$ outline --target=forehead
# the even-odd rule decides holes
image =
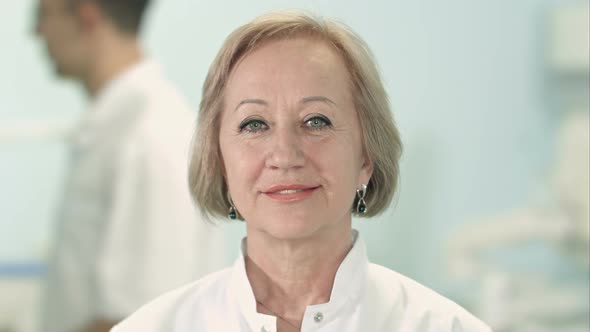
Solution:
[[[343,64],[341,57],[327,42],[317,38],[305,37],[294,38],[265,41],[242,57],[234,69],[235,72],[239,67],[246,65],[251,66],[255,63],[263,62],[262,67],[267,67],[268,65],[280,63],[282,66],[295,65],[318,65],[334,67]],[[279,59],[281,61],[272,61]]]
[[[332,46],[325,41],[317,38],[300,37],[295,38],[267,41],[246,54],[238,62],[231,72],[228,84],[230,87],[237,85],[242,89],[273,85],[279,83],[285,85],[310,84],[309,88],[318,87],[325,87],[346,86],[350,80],[349,74],[343,58]]]

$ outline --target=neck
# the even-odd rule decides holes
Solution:
[[[116,36],[118,37],[104,38],[97,43],[96,51],[94,55],[94,59],[87,73],[81,80],[87,93],[91,98],[96,96],[102,88],[117,76],[133,65],[139,62],[143,57],[143,53],[137,39],[132,36]]]
[[[283,240],[274,238],[266,233],[248,231],[246,266],[248,276],[256,299],[279,315],[295,321],[301,321],[306,308],[309,305],[329,302],[335,276],[340,265],[352,247],[350,222],[346,227],[336,230],[330,230],[311,238],[292,240]]]

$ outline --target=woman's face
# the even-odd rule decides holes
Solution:
[[[332,230],[350,228],[351,211],[356,189],[368,182],[372,172],[372,164],[364,156],[361,131],[351,92],[349,74],[341,57],[323,42],[313,39],[299,38],[268,42],[244,57],[235,67],[226,86],[220,129],[220,145],[226,180],[235,206],[248,225],[248,231],[260,231],[280,239],[301,239]]]

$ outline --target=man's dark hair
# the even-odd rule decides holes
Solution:
[[[144,14],[151,0],[69,0],[71,5],[74,7],[79,4],[85,2],[93,2],[101,9],[105,16],[109,17],[118,29],[123,32],[135,34],[139,32]]]

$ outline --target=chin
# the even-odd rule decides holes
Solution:
[[[71,70],[68,70],[67,66],[55,60],[54,58],[50,57],[51,66],[53,67],[53,71],[56,76],[60,78],[73,78],[73,76],[71,72]]]
[[[54,68],[54,72],[56,76],[60,78],[67,79],[72,78],[72,75],[62,67],[58,65],[55,65]]]
[[[258,224],[263,227],[264,231],[276,239],[287,240],[295,240],[309,238],[319,233],[323,228],[327,226],[326,218],[320,218],[316,215],[312,216],[300,215],[291,215],[287,216],[283,215],[278,215],[275,217],[265,216],[265,221]]]

